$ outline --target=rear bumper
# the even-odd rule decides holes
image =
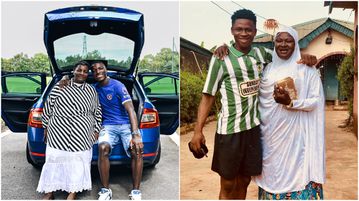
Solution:
[[[37,164],[43,164],[45,161],[46,144],[43,141],[43,129],[28,127],[28,140],[29,150],[30,156],[33,162]],[[157,156],[160,143],[159,132],[159,128],[152,128],[148,129],[143,129],[142,131],[144,148],[143,161],[145,165],[149,165],[153,164]],[[121,143],[114,147],[110,156],[110,163],[115,165],[130,164],[131,160],[126,154],[123,148]],[[97,143],[93,145],[93,152],[92,163],[96,165],[98,158],[98,145]]]

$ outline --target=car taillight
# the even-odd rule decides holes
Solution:
[[[140,128],[149,128],[158,127],[160,125],[159,120],[159,118],[158,113],[156,109],[151,109],[145,108],[143,112],[140,124]]]
[[[28,122],[28,126],[39,128],[43,128],[42,126],[42,122],[41,118],[43,111],[43,109],[41,108],[35,108],[30,111]]]

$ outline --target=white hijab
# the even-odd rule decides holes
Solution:
[[[272,58],[271,71],[276,73],[271,73],[269,79],[275,80],[279,80],[284,78],[288,76],[285,75],[295,75],[296,73],[296,69],[298,64],[296,62],[301,58],[300,53],[300,49],[298,41],[298,36],[297,31],[290,27],[286,27],[282,26],[275,34],[275,38],[282,32],[286,32],[290,34],[294,39],[295,43],[295,47],[293,52],[290,58],[286,60],[281,59],[276,52],[275,46],[272,54]]]
[[[289,60],[284,60],[278,57],[276,51],[273,51],[273,62],[269,64],[264,70],[260,85],[259,108],[261,119],[261,125],[263,156],[263,163],[262,174],[253,178],[257,185],[269,192],[274,193],[282,193],[303,190],[306,185],[311,181],[322,183],[325,181],[325,159],[324,114],[324,96],[320,77],[315,69],[295,62],[300,59],[300,54],[297,31],[289,27],[280,28],[277,33],[286,32],[290,34],[295,40],[295,49]],[[289,110],[284,106],[275,102],[273,98],[273,89],[276,82],[286,77],[293,77],[298,94],[298,100],[295,100],[293,107]]]

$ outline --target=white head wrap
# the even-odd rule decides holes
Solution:
[[[276,52],[275,46],[272,55],[272,66],[273,70],[276,69],[276,71],[281,75],[280,71],[284,72],[282,73],[289,72],[295,72],[297,64],[296,62],[301,58],[300,54],[300,50],[298,40],[298,36],[297,31],[290,27],[287,27],[283,26],[275,33],[275,38],[282,32],[286,32],[288,33],[294,38],[295,44],[294,50],[290,58],[286,60],[280,59]],[[282,77],[279,75],[278,74],[279,77],[276,78]]]

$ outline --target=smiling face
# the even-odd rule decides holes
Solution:
[[[104,64],[102,63],[96,63],[92,65],[92,70],[94,74],[94,77],[97,82],[102,82],[106,80],[107,76],[107,70]]]
[[[255,25],[253,21],[248,19],[237,19],[234,23],[231,28],[232,36],[233,34],[236,45],[236,49],[244,53],[248,53],[251,47],[251,45],[255,36],[257,31]]]
[[[86,80],[88,76],[88,70],[89,70],[88,66],[84,65],[80,65],[82,64],[79,65],[75,68],[73,73],[74,77],[74,82],[77,83],[84,83]]]
[[[282,32],[278,34],[275,39],[275,50],[279,58],[286,60],[290,58],[294,51],[295,47],[295,42],[294,38],[288,33],[286,32]]]

